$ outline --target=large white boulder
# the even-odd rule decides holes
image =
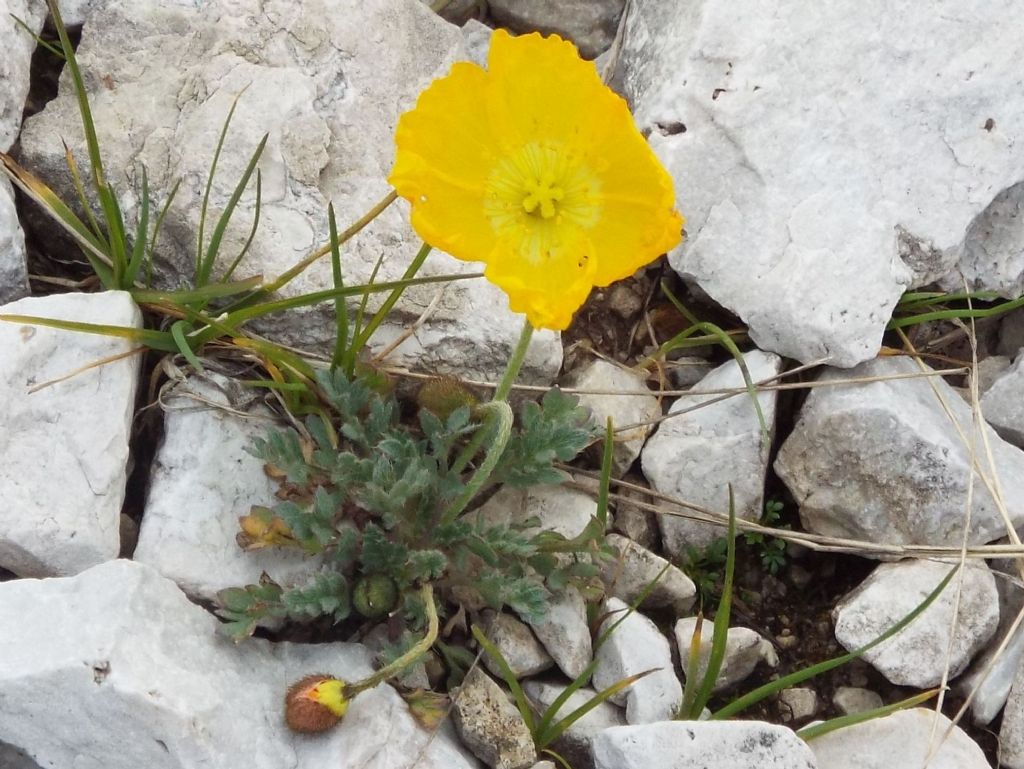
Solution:
[[[884,0],[838,0],[813,6],[794,0],[766,4],[757,0],[649,0],[635,4],[628,17],[620,74],[639,123],[675,179],[680,209],[687,217],[688,238],[669,256],[674,267],[744,319],[757,346],[806,362],[823,358],[841,367],[873,358],[894,305],[906,287],[928,283],[962,262],[967,272],[992,241],[999,253],[1021,252],[1020,226],[1011,234],[976,225],[1003,205],[1002,195],[1024,181],[1024,157],[1014,142],[1024,128],[1024,98],[1018,86],[1020,38],[1006,3],[949,0],[896,7]]]
[[[764,438],[753,400],[744,389],[744,380],[738,364],[733,360],[722,364],[694,386],[695,394],[678,398],[669,409],[669,416],[648,441],[642,453],[642,465],[645,476],[656,490],[713,510],[726,511],[728,506],[728,486],[733,487],[736,517],[756,521],[762,515],[764,484],[774,426],[777,390],[758,391],[757,399],[769,431],[768,441]],[[658,518],[666,551],[676,558],[685,557],[689,548],[703,549],[726,534],[725,528],[670,515],[662,515]],[[782,360],[776,355],[755,350],[742,356],[753,382],[776,376],[782,369]],[[732,388],[743,391],[724,399],[720,391]],[[698,394],[707,391],[717,394]]]
[[[802,523],[807,530],[824,535],[892,544],[960,545],[971,499],[969,543],[986,543],[1006,534],[1006,524],[983,480],[976,473],[970,498],[971,443],[979,447],[978,456],[985,457],[983,436],[975,431],[972,410],[946,382],[937,376],[925,377],[915,362],[905,358],[879,358],[847,372],[827,370],[802,407],[797,425],[779,451],[774,468],[798,502]],[[1015,527],[1024,522],[1024,454],[984,426],[1006,506]],[[844,384],[846,378],[859,378],[861,383]],[[979,460],[989,475],[987,460]]]
[[[985,563],[969,562],[930,606],[909,625],[888,640],[864,653],[863,658],[894,684],[924,689],[940,685],[947,670],[949,679],[955,678],[994,635],[999,621],[999,603],[994,577]],[[921,604],[953,567],[948,563],[907,560],[881,565],[859,586],[842,600],[833,611],[836,639],[847,649],[852,651],[874,641]]]
[[[70,575],[117,556],[120,548],[119,523],[126,484],[129,443],[141,355],[129,353],[136,345],[125,339],[18,323],[0,322],[0,498],[0,566],[23,576]],[[28,297],[0,307],[0,313],[141,328],[141,314],[127,292],[106,292],[95,294],[61,294],[38,298]],[[68,376],[33,392],[33,387]]]
[[[837,730],[808,742],[817,760],[818,769],[889,769],[893,767],[915,767],[926,766],[930,769],[989,769],[990,765],[980,747],[962,730],[943,715],[925,708],[913,708]]]
[[[153,462],[149,490],[134,559],[152,566],[194,598],[211,600],[224,588],[258,583],[263,571],[280,584],[289,584],[310,576],[319,564],[298,549],[267,548],[247,553],[236,543],[240,516],[249,515],[251,505],[273,506],[278,485],[265,474],[262,461],[250,453],[256,438],[265,436],[270,429],[279,429],[268,409],[260,407],[253,393],[218,375],[191,378],[177,385],[162,401],[165,411],[164,435]]]
[[[73,578],[0,582],[0,624],[5,628],[0,663],[0,740],[22,748],[43,766],[89,769],[186,769],[203,765],[223,769],[300,769],[314,765],[348,769],[470,769],[478,765],[443,731],[433,735],[419,728],[396,691],[384,684],[355,698],[343,722],[330,732],[314,738],[292,734],[283,721],[283,694],[289,684],[310,673],[327,672],[354,681],[372,672],[370,652],[360,645],[337,643],[316,645],[272,644],[255,638],[237,646],[217,631],[218,621],[150,567],[121,559],[95,567]]]
[[[682,767],[700,767],[704,769],[817,769],[817,765],[809,747],[791,729],[758,721],[671,721],[640,726],[625,726],[606,729],[594,739],[593,748],[596,769],[678,769]]]
[[[78,50],[107,171],[130,223],[139,213],[142,166],[146,166],[153,204],[160,205],[178,179],[183,181],[164,223],[156,268],[159,283],[175,285],[192,281],[204,186],[221,129],[236,97],[237,107],[219,163],[208,206],[214,218],[224,208],[263,134],[269,135],[259,166],[263,176],[259,230],[235,277],[280,275],[328,240],[327,205],[333,201],[340,229],[354,222],[388,193],[387,177],[395,154],[394,131],[400,113],[412,107],[419,93],[465,54],[461,33],[418,0],[214,0],[197,4],[172,0],[109,0],[90,9]],[[428,319],[389,356],[394,363],[497,379],[519,334],[521,319],[509,311],[504,293],[485,281],[475,280],[410,288],[371,343],[376,352],[389,345],[443,293]],[[21,139],[21,161],[70,200],[75,194],[65,167],[63,140],[82,158],[85,154],[76,98],[65,72],[58,97],[26,122]],[[344,280],[350,286],[367,282],[379,257],[384,257],[376,281],[399,279],[420,245],[410,228],[407,204],[396,203],[342,248]],[[313,310],[280,314],[260,328],[291,345],[330,350],[336,330],[329,301]],[[524,367],[525,380],[552,382],[562,359],[557,333],[537,333]],[[249,235],[255,204],[254,183],[243,197],[224,238],[218,270],[226,269]],[[322,258],[281,291],[289,296],[333,287],[330,257]],[[427,260],[420,275],[478,272],[481,268],[435,252]],[[371,310],[384,300],[378,293],[371,298]]]

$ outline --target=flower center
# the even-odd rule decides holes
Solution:
[[[555,203],[562,200],[565,195],[564,190],[556,184],[551,174],[546,174],[542,179],[526,179],[526,190],[528,194],[523,198],[522,205],[524,210],[529,214],[535,215],[539,212],[540,216],[546,219],[554,217],[556,213]]]
[[[597,178],[580,156],[557,142],[529,142],[517,151],[500,159],[490,173],[485,189],[484,202],[485,213],[498,236],[515,247],[520,254],[534,261],[554,257],[580,240],[582,232],[596,224],[600,214],[599,184]]]

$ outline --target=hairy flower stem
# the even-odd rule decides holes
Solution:
[[[504,375],[493,396],[494,401],[506,401],[510,391],[524,361],[534,330],[529,320],[524,320],[523,326],[520,337],[509,361]]]
[[[452,503],[442,518],[442,523],[449,523],[455,520],[485,484],[499,461],[509,440],[513,423],[513,412],[506,401],[492,401],[477,408],[487,413],[486,420],[474,436],[474,441],[477,437],[489,435],[493,426],[495,431],[494,438],[486,453],[484,460],[470,479],[463,491]]]
[[[495,391],[492,402],[505,402],[522,366],[534,329],[528,320],[525,320],[518,343],[509,360],[503,377]],[[452,464],[451,470],[454,474],[462,471],[476,455],[489,433],[491,424],[486,421],[476,432]]]
[[[377,671],[366,679],[345,685],[343,692],[344,697],[350,700],[358,694],[372,688],[398,674],[413,664],[432,647],[437,638],[439,629],[439,621],[431,584],[426,584],[421,587],[421,599],[425,605],[428,622],[428,628],[423,638],[414,646],[393,662]]]

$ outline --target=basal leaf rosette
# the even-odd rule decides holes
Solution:
[[[524,313],[533,328],[565,329],[594,286],[605,286],[626,277],[679,243],[684,219],[676,212],[672,181],[636,127],[625,101],[602,83],[593,64],[580,58],[574,45],[558,37],[532,34],[514,38],[500,29],[493,34],[487,70],[466,61],[455,64],[448,75],[433,82],[420,96],[414,109],[401,116],[396,133],[397,155],[389,181],[412,206],[412,226],[425,242],[462,260],[486,263],[485,276],[508,294],[511,310]]]

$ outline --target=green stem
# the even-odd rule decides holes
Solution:
[[[403,293],[409,281],[415,277],[431,250],[431,245],[424,243],[406,270],[398,284],[391,292],[367,325],[354,337],[345,357],[346,370],[351,371],[356,357],[391,311]]]
[[[487,412],[486,421],[478,429],[474,437],[487,435],[495,426],[495,436],[487,451],[484,460],[470,479],[462,492],[445,512],[441,522],[446,523],[453,522],[467,506],[484,485],[497,465],[509,441],[513,422],[513,414],[510,406],[505,401],[494,401],[479,406],[480,410]]]
[[[437,638],[439,629],[439,621],[436,606],[434,601],[432,585],[428,583],[421,587],[421,598],[424,602],[427,614],[428,626],[427,632],[421,640],[400,657],[367,678],[345,686],[343,693],[346,699],[350,700],[358,694],[372,688],[396,675],[406,668],[413,664],[432,647]]]
[[[509,360],[505,373],[494,394],[493,401],[506,401],[510,391],[524,361],[534,329],[527,319],[525,319],[519,340]]]

